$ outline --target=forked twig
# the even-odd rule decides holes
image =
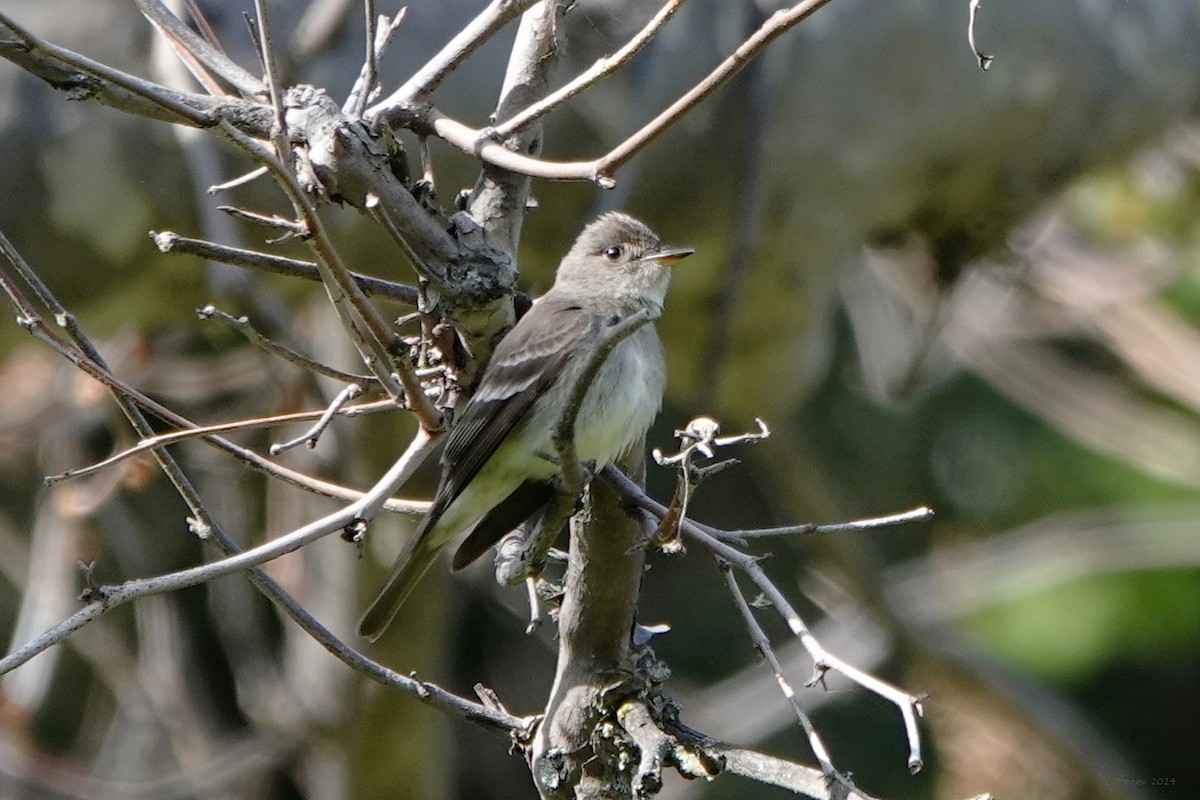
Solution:
[[[303,444],[310,448],[315,448],[321,435],[327,428],[340,411],[347,403],[361,395],[362,389],[358,384],[350,384],[338,394],[315,424],[307,431],[300,436],[288,441],[271,445],[268,449],[269,454],[274,456]]]
[[[4,270],[0,269],[0,285],[18,310],[18,323],[81,370],[108,388],[143,440],[155,436],[141,409],[176,427],[193,430],[200,426],[148,397],[113,375],[96,349],[79,328],[74,316],[64,308],[0,232],[0,249],[24,280],[32,286],[37,297],[52,313],[58,325],[67,330],[76,346],[66,342],[51,330]],[[207,442],[232,455],[247,466],[302,489],[326,496],[354,501],[363,498],[361,492],[318,479],[273,463],[254,452],[213,434],[196,432]],[[172,458],[159,447],[152,447],[155,457],[185,499],[193,498],[198,530],[207,531],[212,525],[201,511],[202,507],[189,481]],[[422,513],[428,504],[411,504],[388,501],[385,507],[404,513]]]
[[[832,669],[895,705],[902,715],[910,752],[908,762],[911,771],[918,771],[923,764],[916,718],[920,715],[922,698],[908,693],[860,670],[828,652],[813,635],[793,606],[761,568],[758,558],[745,553],[724,541],[719,531],[684,518],[680,524],[681,531],[692,541],[703,547],[720,560],[744,573],[760,589],[813,659],[815,673],[809,685],[820,683],[825,673]],[[666,507],[649,497],[630,479],[610,465],[601,472],[601,477],[632,505],[645,511],[660,520],[669,513]]]
[[[380,109],[401,105],[409,105],[419,102],[437,89],[444,80],[480,47],[512,20],[534,5],[539,0],[493,0],[477,17],[461,29],[459,33],[414,75],[391,95],[367,111],[367,117],[374,117]]]
[[[613,174],[659,135],[726,83],[763,49],[785,32],[814,13],[831,0],[804,0],[791,7],[779,10],[770,17],[727,58],[687,92],[640,129],[601,157],[587,161],[557,162],[516,153],[494,140],[490,129],[474,129],[430,107],[422,109],[414,108],[415,96],[408,96],[399,91],[367,111],[368,117],[381,120],[393,125],[429,129],[450,144],[491,164],[524,175],[555,180],[589,180],[609,189],[615,185]]]
[[[140,12],[156,27],[163,31],[167,38],[182,45],[210,70],[224,79],[241,92],[248,95],[260,95],[266,90],[263,82],[237,65],[189,28],[158,0],[135,0]]]

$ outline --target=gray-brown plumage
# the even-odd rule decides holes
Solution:
[[[442,457],[442,477],[429,512],[396,561],[386,582],[360,622],[359,633],[373,639],[381,634],[447,541],[468,528],[472,529],[451,563],[457,570],[484,553],[506,533],[542,509],[553,496],[553,480],[558,472],[551,435],[597,338],[607,327],[644,309],[661,312],[669,279],[667,264],[692,253],[690,249],[666,248],[647,226],[627,215],[609,212],[587,225],[560,264],[554,285],[499,343],[474,395],[456,419]],[[666,370],[657,333],[650,322],[613,348],[590,385],[576,419],[575,444],[579,458],[603,466],[640,441],[660,408]]]

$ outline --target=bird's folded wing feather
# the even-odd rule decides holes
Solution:
[[[443,454],[444,476],[437,500],[442,508],[447,507],[473,479],[517,425],[525,419],[535,401],[557,378],[568,359],[596,334],[595,318],[570,299],[547,296],[535,305],[498,346],[475,394],[461,413],[450,434]]]

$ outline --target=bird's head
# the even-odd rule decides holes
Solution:
[[[597,294],[662,308],[669,280],[671,264],[693,253],[692,249],[665,246],[647,225],[623,213],[611,212],[601,216],[585,227],[559,266],[555,287],[583,294]]]

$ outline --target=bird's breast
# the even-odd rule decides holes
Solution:
[[[643,327],[615,347],[599,370],[581,406],[576,429],[576,447],[580,460],[593,460],[602,465],[613,460],[642,438],[660,409],[665,385],[665,366],[661,345],[652,324]]]

